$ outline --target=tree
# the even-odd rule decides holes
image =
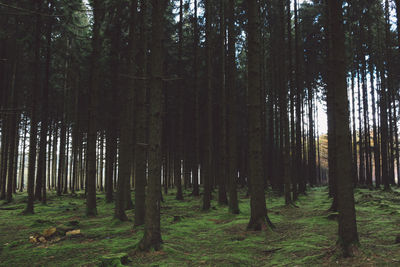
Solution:
[[[206,150],[205,152],[206,156],[204,162],[204,182],[203,205],[203,210],[209,210],[211,206],[211,190],[213,178],[213,124],[213,99],[212,80],[211,41],[211,5],[210,0],[205,0],[205,7],[206,29],[206,42],[205,46],[206,50],[206,82],[207,88],[207,114],[206,141]]]
[[[163,84],[163,52],[162,48],[163,28],[163,21],[165,6],[165,0],[152,0],[152,36],[150,61],[151,67],[150,90],[150,106],[149,129],[148,171],[148,183],[146,199],[145,232],[142,239],[139,244],[139,249],[146,251],[150,249],[159,250],[162,242],[160,224],[161,178],[161,140],[162,110],[163,96],[162,92]]]
[[[200,160],[200,102],[199,104],[200,99],[200,95],[198,83],[198,45],[199,41],[198,18],[198,4],[197,0],[194,0],[194,7],[193,30],[193,70],[194,82],[193,80],[195,96],[194,129],[195,136],[194,157],[194,162],[195,166],[193,166],[193,193],[192,191],[193,196],[199,196],[199,175],[198,168]]]
[[[264,189],[262,154],[261,104],[260,63],[260,42],[259,29],[260,25],[259,18],[259,5],[258,0],[248,0],[247,13],[248,24],[247,28],[248,48],[248,91],[247,95],[248,117],[248,143],[249,147],[248,156],[249,167],[248,172],[251,188],[251,198],[250,202],[251,208],[251,216],[247,228],[251,230],[261,230],[265,222],[267,214]]]
[[[130,186],[131,169],[133,152],[133,144],[134,140],[133,135],[133,109],[135,85],[134,81],[130,81],[128,86],[123,87],[121,95],[122,110],[121,113],[123,118],[121,122],[120,154],[119,161],[119,174],[117,188],[117,198],[115,210],[115,217],[122,221],[128,220],[125,210],[128,206],[127,203],[131,197]],[[136,36],[135,35],[135,27],[137,7],[137,0],[133,0],[131,3],[131,18],[129,32],[130,30],[129,49],[130,57],[129,64],[130,72],[134,74],[135,64],[134,60]],[[115,39],[116,43],[114,49],[119,50],[121,45],[119,45],[121,26],[121,22],[119,18],[113,34],[117,34]],[[116,14],[120,13],[122,8],[122,3],[117,1]],[[128,189],[128,195],[126,192]],[[118,87],[118,82],[116,86]]]
[[[334,106],[328,116],[332,116],[334,112],[335,132],[335,171],[336,175],[335,179],[336,185],[338,203],[339,219],[339,243],[343,250],[345,256],[351,255],[351,246],[358,243],[358,238],[354,200],[353,186],[352,179],[351,152],[349,122],[349,113],[347,91],[346,71],[345,48],[345,39],[343,21],[343,14],[342,1],[328,0],[329,36],[329,70],[328,91],[334,91]]]
[[[50,19],[46,28],[46,39],[47,43],[46,54],[46,75],[42,92],[42,99],[41,106],[42,104],[41,117],[40,142],[39,147],[39,151],[37,171],[36,190],[35,194],[35,198],[43,201],[41,202],[46,203],[46,151],[49,120],[48,122],[49,90],[49,86],[51,58],[51,45],[52,23],[52,19]],[[53,3],[50,0],[48,4],[49,13],[51,13],[53,6],[52,8]]]
[[[145,218],[145,199],[146,177],[147,151],[147,143],[146,139],[147,125],[146,91],[147,83],[145,79],[137,83],[137,88],[135,98],[136,103],[135,112],[136,116],[135,120],[136,124],[136,138],[135,159],[136,163],[135,184],[135,218],[134,222],[136,226],[143,225]],[[147,73],[147,52],[146,54],[147,46],[147,0],[141,0],[140,5],[141,9],[140,16],[140,40],[138,50],[139,55],[138,56],[138,75],[141,77],[145,77]]]
[[[237,90],[235,80],[235,72],[236,68],[235,57],[235,40],[236,36],[235,29],[235,0],[229,0],[228,5],[228,48],[226,74],[227,118],[227,129],[229,134],[227,136],[227,159],[228,169],[227,173],[228,181],[229,209],[232,214],[239,214],[239,209],[237,196],[236,181],[238,171],[237,166],[238,166],[237,157],[238,150],[237,149],[237,129],[236,118],[238,113],[237,110]]]
[[[24,212],[26,214],[34,214],[34,189],[35,173],[36,157],[37,135],[37,108],[38,94],[40,87],[39,67],[40,65],[40,45],[42,22],[41,17],[39,14],[41,10],[41,0],[33,0],[33,4],[38,12],[36,16],[35,31],[34,53],[35,57],[34,60],[35,64],[34,73],[34,77],[32,89],[32,100],[30,110],[31,119],[30,132],[29,156],[28,169],[28,199],[27,206]]]
[[[97,216],[96,197],[96,151],[97,129],[97,103],[99,83],[99,70],[98,61],[100,54],[101,45],[100,41],[100,24],[102,17],[102,8],[100,0],[93,0],[92,4],[93,8],[94,25],[93,26],[92,48],[91,63],[90,83],[89,114],[89,122],[87,140],[87,184],[86,207],[86,215],[91,216]]]

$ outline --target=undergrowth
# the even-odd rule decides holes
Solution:
[[[94,218],[85,217],[85,200],[81,193],[76,196],[67,195],[59,197],[50,192],[48,205],[35,204],[35,215],[21,215],[26,201],[26,193],[18,193],[11,204],[0,203],[0,266],[98,266],[104,258],[126,253],[130,260],[126,265],[137,266],[314,266],[328,265],[353,266],[400,265],[400,245],[395,243],[396,236],[400,234],[400,191],[386,192],[376,190],[356,189],[355,193],[358,227],[361,245],[352,258],[342,258],[336,247],[337,233],[337,222],[328,209],[332,201],[327,196],[327,187],[309,189],[307,196],[301,196],[296,204],[299,208],[284,206],[284,200],[267,191],[267,205],[270,219],[276,226],[276,230],[266,229],[261,232],[245,231],[250,215],[249,199],[245,197],[245,191],[240,192],[239,202],[240,215],[229,215],[227,207],[218,205],[213,199],[211,210],[207,212],[201,211],[201,199],[188,196],[190,192],[185,190],[185,201],[176,201],[173,190],[167,195],[161,209],[163,246],[161,251],[145,253],[135,251],[135,246],[143,235],[143,227],[133,228],[133,211],[127,211],[130,222],[119,222],[113,219],[114,203],[107,204],[103,194],[98,194],[98,216]],[[30,243],[28,238],[35,233],[40,233],[51,227],[61,228],[72,226],[76,229],[80,229],[83,236],[62,239],[58,242]]]

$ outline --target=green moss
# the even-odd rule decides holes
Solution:
[[[354,266],[377,265],[397,265],[400,260],[400,246],[394,243],[395,236],[400,233],[399,227],[400,193],[397,188],[393,192],[371,191],[364,189],[356,189],[358,227],[361,245],[356,257],[349,259],[343,259],[336,253],[335,244],[337,240],[337,221],[327,219],[331,201],[327,196],[327,188],[313,188],[308,191],[308,196],[301,196],[297,204],[300,208],[286,207],[282,198],[274,197],[267,191],[267,203],[270,220],[278,227],[273,231],[249,232],[246,229],[250,214],[249,199],[244,198],[245,191],[240,192],[240,215],[230,215],[226,207],[220,206],[213,199],[212,206],[216,208],[206,212],[201,211],[202,198],[193,198],[186,195],[184,201],[176,201],[174,194],[165,196],[161,209],[161,221],[163,244],[161,251],[145,253],[137,252],[134,248],[143,236],[143,227],[133,228],[133,211],[127,211],[128,218],[132,221],[120,222],[114,219],[114,203],[107,204],[103,194],[98,195],[98,217],[90,218],[85,216],[85,200],[78,195],[58,197],[50,191],[48,205],[35,204],[35,215],[21,216],[27,195],[18,193],[14,202],[3,206],[14,209],[0,211],[0,266],[63,266],[100,265],[106,259],[108,266],[122,266],[122,264],[136,266],[312,266],[337,264]],[[49,227],[81,229],[83,236],[53,243],[37,244],[29,244],[29,236],[35,233],[40,233]],[[128,254],[132,262],[122,263],[118,256]],[[173,220],[177,215],[180,220]]]

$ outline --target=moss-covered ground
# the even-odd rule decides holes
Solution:
[[[122,223],[113,219],[114,204],[105,204],[104,195],[98,194],[98,218],[85,218],[85,201],[82,195],[58,197],[50,192],[48,205],[35,204],[35,215],[23,216],[22,212],[27,198],[24,193],[17,195],[13,203],[9,204],[0,203],[0,266],[98,266],[103,258],[112,258],[114,254],[127,253],[130,259],[129,266],[336,266],[400,266],[400,244],[395,244],[396,236],[400,234],[400,191],[387,192],[357,189],[355,193],[360,245],[353,258],[342,258],[335,245],[337,238],[337,222],[334,215],[328,212],[331,201],[327,196],[327,187],[309,189],[307,196],[301,196],[295,207],[285,207],[283,198],[275,197],[267,191],[267,204],[270,218],[276,226],[275,230],[266,229],[261,232],[252,232],[246,231],[250,213],[249,199],[245,197],[245,191],[240,192],[240,215],[230,215],[225,207],[213,202],[213,208],[208,212],[201,211],[201,198],[188,197],[189,191],[185,192],[185,200],[180,202],[175,200],[173,192],[164,197],[165,201],[162,205],[162,236],[164,243],[161,251],[145,253],[136,251],[135,246],[143,235],[143,227],[133,228],[132,221]],[[28,238],[35,233],[40,233],[52,227],[80,229],[83,235],[44,243],[31,243]],[[129,218],[133,220],[133,211],[128,211]]]

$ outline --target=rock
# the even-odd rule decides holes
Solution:
[[[78,230],[74,230],[66,232],[66,236],[69,237],[75,237],[82,236],[80,229],[76,229]]]
[[[38,242],[36,237],[34,236],[30,236],[29,238],[29,242],[33,244],[37,243]]]
[[[123,266],[131,261],[126,253],[118,253],[120,254],[116,254],[106,255],[101,258],[101,263],[98,265],[101,267],[116,267]]]
[[[43,231],[43,236],[46,238],[48,238],[55,234],[57,230],[56,227],[52,227],[52,228],[47,229]]]

